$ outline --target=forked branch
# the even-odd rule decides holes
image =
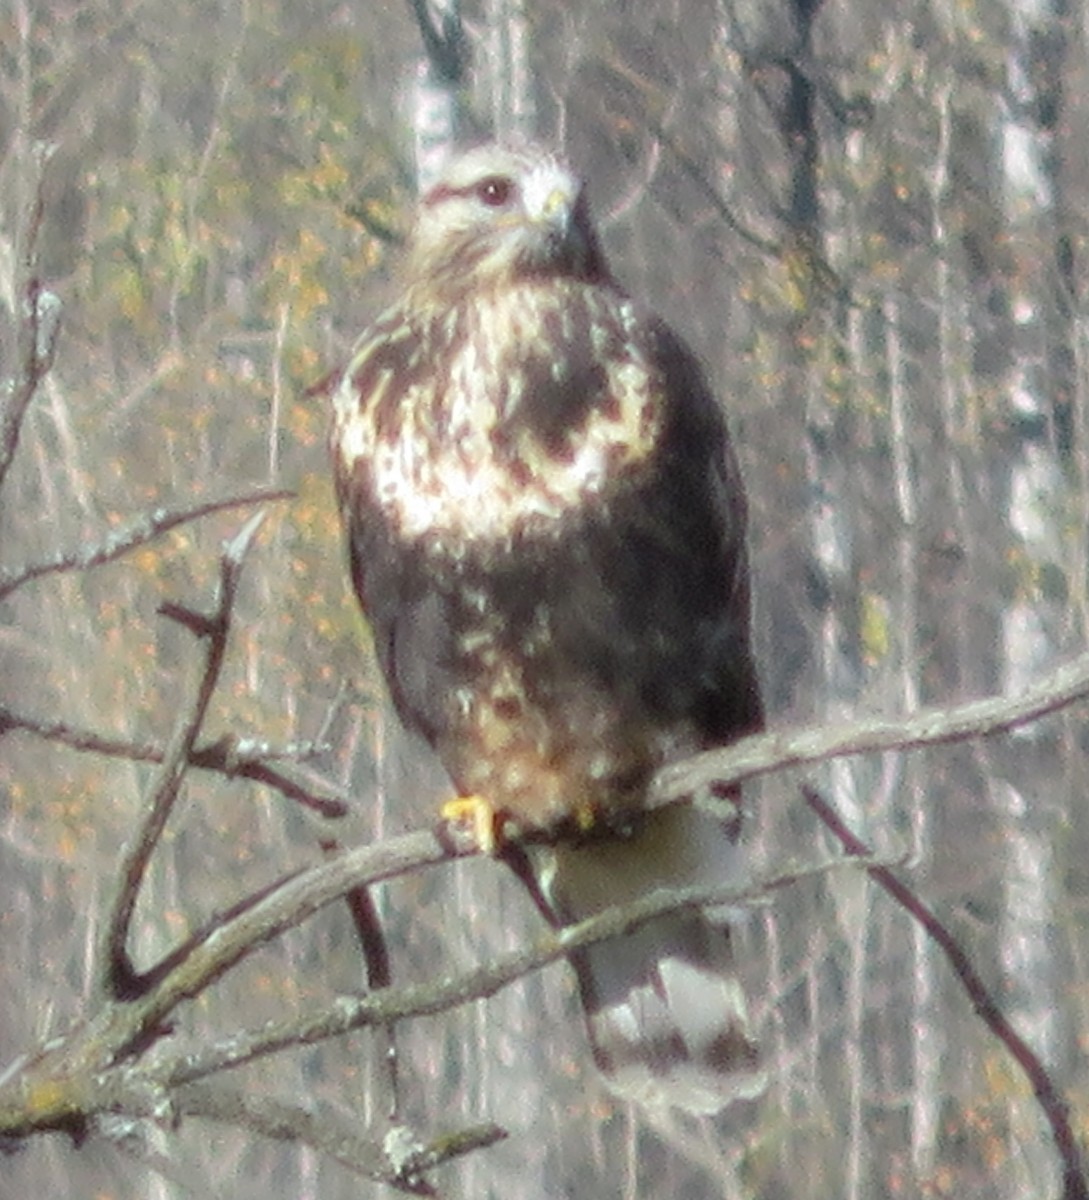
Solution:
[[[204,663],[195,699],[180,721],[169,743],[154,782],[147,814],[135,838],[125,851],[120,868],[119,885],[105,924],[96,962],[95,991],[99,998],[132,998],[147,987],[147,978],[134,970],[127,949],[128,936],[139,891],[149,863],[179,792],[224,663],[234,600],[244,558],[265,516],[259,509],[225,547],[221,558],[218,596],[214,612],[209,616],[173,605],[163,609],[203,637],[206,642]]]

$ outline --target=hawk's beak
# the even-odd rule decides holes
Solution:
[[[543,237],[551,247],[566,247],[569,251],[574,228],[573,215],[576,196],[568,189],[557,185],[547,193],[535,212],[529,213],[531,223],[539,237]]]
[[[533,224],[547,227],[563,236],[567,232],[578,194],[578,186],[563,173],[554,170],[546,172],[538,172],[527,180],[523,196],[525,214]]]
[[[531,174],[523,186],[523,216],[530,239],[527,252],[550,262],[564,262],[568,267],[577,266],[588,256],[588,248],[577,217],[581,185],[565,171],[551,166]]]
[[[549,193],[541,207],[540,219],[549,224],[566,227],[570,217],[571,207],[571,197],[565,189],[557,187]]]

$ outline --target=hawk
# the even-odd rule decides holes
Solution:
[[[454,159],[420,201],[397,300],[360,338],[334,389],[332,455],[354,587],[372,629],[379,661],[400,718],[433,746],[461,796],[482,798],[506,831],[589,830],[527,849],[550,914],[563,924],[660,887],[730,879],[737,829],[693,805],[641,813],[648,784],[661,764],[761,728],[762,711],[751,648],[745,494],[723,417],[695,355],[667,325],[635,304],[609,273],[579,180],[554,156],[536,145],[486,145]],[[572,956],[594,1058],[614,1092],[640,1102],[710,1112],[760,1089],[762,1078],[722,914],[684,912]]]

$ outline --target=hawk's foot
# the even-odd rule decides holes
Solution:
[[[470,835],[474,843],[483,854],[495,856],[502,842],[502,817],[486,798],[478,795],[458,796],[444,803],[440,810],[441,819]]]

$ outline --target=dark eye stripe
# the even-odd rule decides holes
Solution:
[[[463,189],[455,189],[446,184],[439,184],[427,192],[421,199],[421,206],[432,207],[456,196],[465,194]]]

